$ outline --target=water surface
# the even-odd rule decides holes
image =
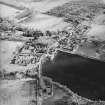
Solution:
[[[65,85],[74,92],[80,95],[90,99],[97,100],[102,99],[100,100],[105,100],[105,67],[105,63],[103,62],[94,60],[87,58],[82,57],[77,55],[69,54],[61,52],[60,51],[56,57],[53,62],[46,62],[43,66],[42,74],[49,77],[53,79],[53,81],[61,83],[63,85]]]

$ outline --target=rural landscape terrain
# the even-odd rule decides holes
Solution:
[[[105,0],[0,0],[0,105],[105,105],[105,68]]]

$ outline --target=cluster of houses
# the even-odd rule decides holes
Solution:
[[[37,64],[35,63],[39,62],[40,58],[43,54],[44,52],[45,54],[46,49],[45,51],[45,46],[37,43],[38,44],[32,44],[31,42],[29,43],[25,43],[21,49],[17,54],[16,52],[16,56],[15,54],[13,58],[11,61],[12,64],[17,64],[22,66],[26,66],[30,64]]]

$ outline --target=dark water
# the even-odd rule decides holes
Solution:
[[[43,66],[42,74],[45,76],[51,77],[53,80],[53,81],[61,83],[62,85],[66,85],[69,88],[74,92],[80,95],[93,100],[97,100],[102,99],[100,100],[105,100],[105,63],[103,62],[98,61],[87,58],[82,57],[77,55],[67,54],[68,53],[59,52],[59,53],[56,57],[53,62],[46,62]]]

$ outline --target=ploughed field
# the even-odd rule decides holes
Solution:
[[[37,101],[36,92],[36,81],[34,80],[28,79],[30,80],[26,79],[28,80],[1,80],[0,83],[0,105],[34,105],[32,104],[36,105]]]

